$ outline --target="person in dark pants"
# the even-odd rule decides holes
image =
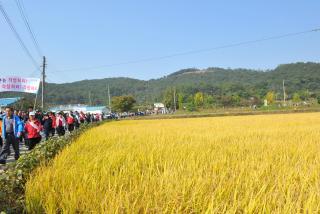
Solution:
[[[51,118],[52,122],[52,128],[50,132],[50,133],[52,137],[55,135],[56,131],[56,117],[54,113],[53,112],[49,112],[49,117]]]
[[[86,115],[86,122],[89,123],[90,123],[92,118],[91,119],[91,115],[92,114],[88,113]]]
[[[62,112],[59,112],[56,118],[56,129],[59,136],[64,136],[65,134],[65,130],[66,122]]]
[[[74,117],[75,123],[74,122],[75,126],[75,129],[78,129],[80,126],[80,117],[78,112],[76,110],[75,113]]]
[[[24,121],[23,112],[22,111],[18,111],[18,114],[17,115],[22,123],[22,124],[24,128]],[[24,132],[22,132],[20,137],[19,138],[19,144],[22,143],[23,143],[24,139]]]
[[[45,113],[44,118],[42,123],[45,136],[46,140],[50,139],[49,138],[49,136],[52,131],[52,120],[47,113],[46,115]]]
[[[83,124],[85,122],[86,118],[85,119],[85,114],[81,111],[79,115],[80,123]]]
[[[1,150],[0,155],[0,164],[6,164],[6,160],[7,158],[10,154],[10,144],[13,147],[15,154],[14,156],[15,160],[19,159],[20,154],[19,149],[19,142],[18,138],[20,137],[23,130],[23,124],[19,118],[19,117],[13,114],[13,109],[9,107],[5,108],[6,113],[2,119],[2,136],[4,144],[4,145]]]
[[[74,127],[74,118],[72,114],[72,112],[71,112],[65,116],[67,116],[66,122],[67,120],[68,131],[71,133],[74,129],[75,125]]]
[[[26,123],[24,128],[27,138],[29,146],[29,148],[27,149],[31,150],[41,141],[41,137],[40,132],[42,129],[42,128],[41,124],[39,120],[34,117],[36,116],[35,112],[30,112],[29,115],[29,119]]]

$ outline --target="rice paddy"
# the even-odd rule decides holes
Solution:
[[[295,114],[205,118],[159,120],[134,120],[111,122],[89,130],[53,160],[49,166],[40,167],[30,178],[26,187],[27,212],[37,213],[173,213],[275,213],[320,212],[320,113]]]

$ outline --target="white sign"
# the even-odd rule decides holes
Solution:
[[[17,92],[34,93],[36,94],[37,93],[39,88],[40,80],[39,78],[26,78],[14,76],[10,76],[6,77],[0,77],[0,92],[8,91],[13,92]]]

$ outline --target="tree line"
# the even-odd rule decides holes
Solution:
[[[227,69],[212,67],[205,69],[190,68],[181,70],[164,77],[147,81],[128,78],[112,78],[93,80],[85,80],[72,83],[58,84],[48,83],[46,90],[46,100],[48,105],[79,104],[108,105],[107,84],[110,88],[111,97],[130,96],[134,98],[136,106],[149,106],[156,102],[164,102],[166,106],[172,108],[173,97],[173,89],[176,89],[176,108],[186,108],[190,109],[197,108],[221,107],[230,106],[240,106],[261,105],[269,92],[272,93],[273,100],[282,100],[282,83],[285,79],[286,87],[286,99],[297,102],[320,97],[320,63],[297,63],[281,65],[272,70],[232,69]],[[1,93],[1,97],[23,96],[32,103],[34,102],[34,95],[29,95],[13,93]],[[38,96],[38,103],[40,103],[40,96]]]

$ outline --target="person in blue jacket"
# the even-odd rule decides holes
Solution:
[[[6,107],[5,111],[5,115],[2,115],[2,130],[3,146],[0,153],[0,164],[6,164],[6,160],[8,156],[9,154],[10,156],[10,144],[13,147],[15,154],[14,156],[15,160],[19,159],[20,154],[19,151],[19,138],[21,135],[23,131],[23,124],[18,116],[13,114],[13,109],[10,107]]]

